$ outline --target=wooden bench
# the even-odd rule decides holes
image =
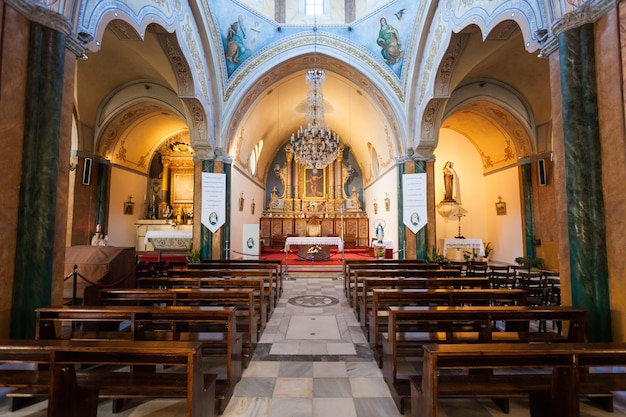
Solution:
[[[373,291],[380,289],[403,290],[415,290],[422,293],[426,290],[431,290],[430,295],[426,295],[426,297],[436,297],[441,296],[443,303],[436,303],[441,305],[445,305],[446,297],[442,294],[451,294],[449,290],[477,290],[474,292],[466,292],[466,297],[473,293],[476,297],[485,297],[484,303],[489,304],[488,295],[482,294],[496,294],[488,288],[482,288],[486,281],[482,278],[420,278],[400,279],[378,278],[367,278],[362,281],[362,287],[361,296],[358,301],[359,307],[359,320],[361,325],[365,330],[368,326],[368,317],[371,311]],[[516,290],[512,295],[518,299],[525,298],[526,293],[522,290]],[[478,298],[466,301],[468,302],[473,301],[473,305],[480,301]],[[434,292],[434,290],[444,290],[445,292]],[[458,305],[456,302],[448,305]],[[449,302],[452,296],[448,295]],[[433,304],[437,301],[433,298]],[[503,301],[507,301],[506,296]]]
[[[48,397],[48,417],[96,417],[99,398],[183,398],[187,400],[186,417],[214,416],[216,375],[204,373],[202,367],[202,342],[175,342],[166,344],[153,342],[113,341],[24,340],[0,340],[0,363],[35,364],[40,366],[30,369],[0,369],[0,387],[17,388],[24,396],[28,391],[32,396]],[[132,370],[136,365],[157,365],[184,367],[182,371],[144,374]],[[121,366],[116,372],[96,365]]]
[[[608,395],[612,391],[626,390],[626,343],[561,343],[557,344],[532,344],[528,345],[510,344],[436,345],[425,345],[422,375],[410,376],[412,417],[436,417],[438,413],[438,399],[442,397],[482,397],[491,398],[519,396],[529,396],[531,417],[580,417],[580,405],[579,400],[580,396]],[[468,373],[468,368],[481,369],[481,373]]]
[[[281,260],[257,259],[259,260],[249,259],[231,259],[229,260],[204,260],[199,263],[188,264],[187,268],[190,269],[252,269],[271,269],[275,275],[275,282],[277,283],[276,302],[277,304],[278,298],[282,295],[283,287],[283,276],[282,272],[283,265]]]
[[[213,279],[217,278],[230,279],[262,279],[264,282],[264,304],[266,308],[266,319],[270,318],[276,301],[277,285],[275,281],[274,270],[272,269],[259,270],[255,269],[243,269],[239,270],[227,269],[188,269],[173,271],[173,277],[199,278],[203,279],[208,278]]]
[[[358,318],[360,314],[359,307],[359,297],[361,296],[363,286],[362,282],[364,279],[373,278],[388,279],[386,278],[404,279],[417,278],[421,279],[430,278],[460,278],[460,271],[455,269],[451,270],[445,269],[392,269],[386,270],[364,269],[355,270],[351,278],[352,282],[348,289],[352,305]]]
[[[368,308],[367,321],[365,321],[364,329],[367,333],[370,346],[379,359],[382,353],[382,344],[380,334],[387,331],[387,321],[389,314],[388,307],[393,306],[440,305],[456,306],[461,305],[490,305],[496,302],[500,304],[506,303],[510,305],[526,305],[526,292],[518,289],[428,289],[390,289],[376,288],[372,290],[371,303]]]
[[[44,307],[36,310],[37,321],[36,338],[40,340],[63,339],[97,340],[157,341],[164,342],[179,341],[201,341],[204,358],[214,357],[221,366],[225,366],[227,373],[218,375],[216,395],[218,409],[223,411],[231,397],[236,383],[240,380],[242,372],[242,335],[236,331],[235,307],[200,307],[178,306],[159,307],[147,306],[68,306],[64,307]]]
[[[383,352],[382,361],[383,376],[391,392],[392,397],[401,412],[403,411],[402,401],[410,397],[409,381],[405,378],[397,378],[398,360],[402,358],[422,358],[422,345],[432,343],[448,344],[453,343],[495,343],[584,342],[586,337],[586,310],[572,307],[489,306],[400,306],[389,308],[388,331],[381,333],[382,348]],[[554,332],[541,332],[536,328],[530,326],[530,322],[560,320],[569,324],[567,336]],[[498,328],[496,323],[504,323],[503,328]]]
[[[236,307],[237,326],[238,330],[247,329],[244,334],[243,349],[244,356],[250,357],[260,336],[258,329],[260,325],[260,317],[255,307],[254,290],[245,288],[238,288],[226,290],[215,289],[198,289],[181,288],[177,289],[104,289],[100,291],[100,305],[140,305],[147,306],[170,305],[229,306]]]
[[[441,269],[440,265],[432,263],[431,265],[421,260],[373,260],[369,259],[365,260],[361,259],[356,260],[345,260],[343,265],[344,287],[344,291],[349,302],[353,302],[350,295],[354,282],[354,275],[357,271],[362,270],[386,271],[393,270],[422,270]]]
[[[248,288],[253,290],[256,304],[256,310],[259,314],[260,319],[258,328],[258,332],[262,332],[265,326],[267,319],[268,309],[267,305],[268,301],[266,290],[266,279],[243,278],[239,279],[235,278],[211,277],[160,277],[158,278],[148,278],[138,280],[140,288],[175,289],[187,288],[196,289],[225,289]]]

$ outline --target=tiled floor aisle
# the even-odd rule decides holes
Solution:
[[[343,294],[343,281],[326,278],[299,278],[284,282],[284,293],[262,336],[252,361],[245,370],[223,417],[387,417],[400,416],[394,404],[357,321]],[[479,401],[461,399],[440,401],[440,417],[529,417],[527,402],[523,400],[511,400],[511,414],[503,414],[489,399]],[[185,417],[185,401],[153,400],[118,414],[112,414],[110,401],[104,401],[99,408],[98,417]],[[581,405],[581,417],[626,416],[622,403],[616,402],[615,413],[607,413],[587,403]],[[6,405],[0,406],[0,416],[17,417],[46,417],[45,402],[16,413],[8,413]]]

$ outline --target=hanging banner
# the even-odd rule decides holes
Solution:
[[[226,177],[224,173],[202,173],[202,200],[201,223],[214,234],[225,222]]]
[[[417,233],[421,229],[427,224],[427,174],[423,173],[417,173],[415,174],[404,174],[402,179],[403,201],[403,222],[413,233]]]

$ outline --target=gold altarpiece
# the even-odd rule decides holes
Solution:
[[[369,243],[369,222],[356,189],[352,187],[350,195],[345,192],[346,185],[351,178],[352,170],[343,163],[343,148],[335,161],[323,169],[314,169],[301,165],[289,145],[285,147],[286,163],[281,167],[276,167],[273,172],[282,182],[282,196],[275,186],[260,220],[260,237],[263,245],[278,248],[284,247],[284,239],[288,236],[340,236],[344,238],[344,246],[349,249],[353,247],[367,247]]]

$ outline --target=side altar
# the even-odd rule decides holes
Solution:
[[[336,160],[326,167],[317,169],[304,166],[296,159],[289,144],[284,149],[284,159],[277,162],[273,171],[274,176],[270,175],[266,184],[268,192],[266,204],[260,220],[260,239],[263,246],[283,250],[288,237],[341,237],[344,248],[368,247],[370,243],[369,234],[369,220],[367,214],[363,209],[361,174],[349,164],[344,163],[343,148]]]

